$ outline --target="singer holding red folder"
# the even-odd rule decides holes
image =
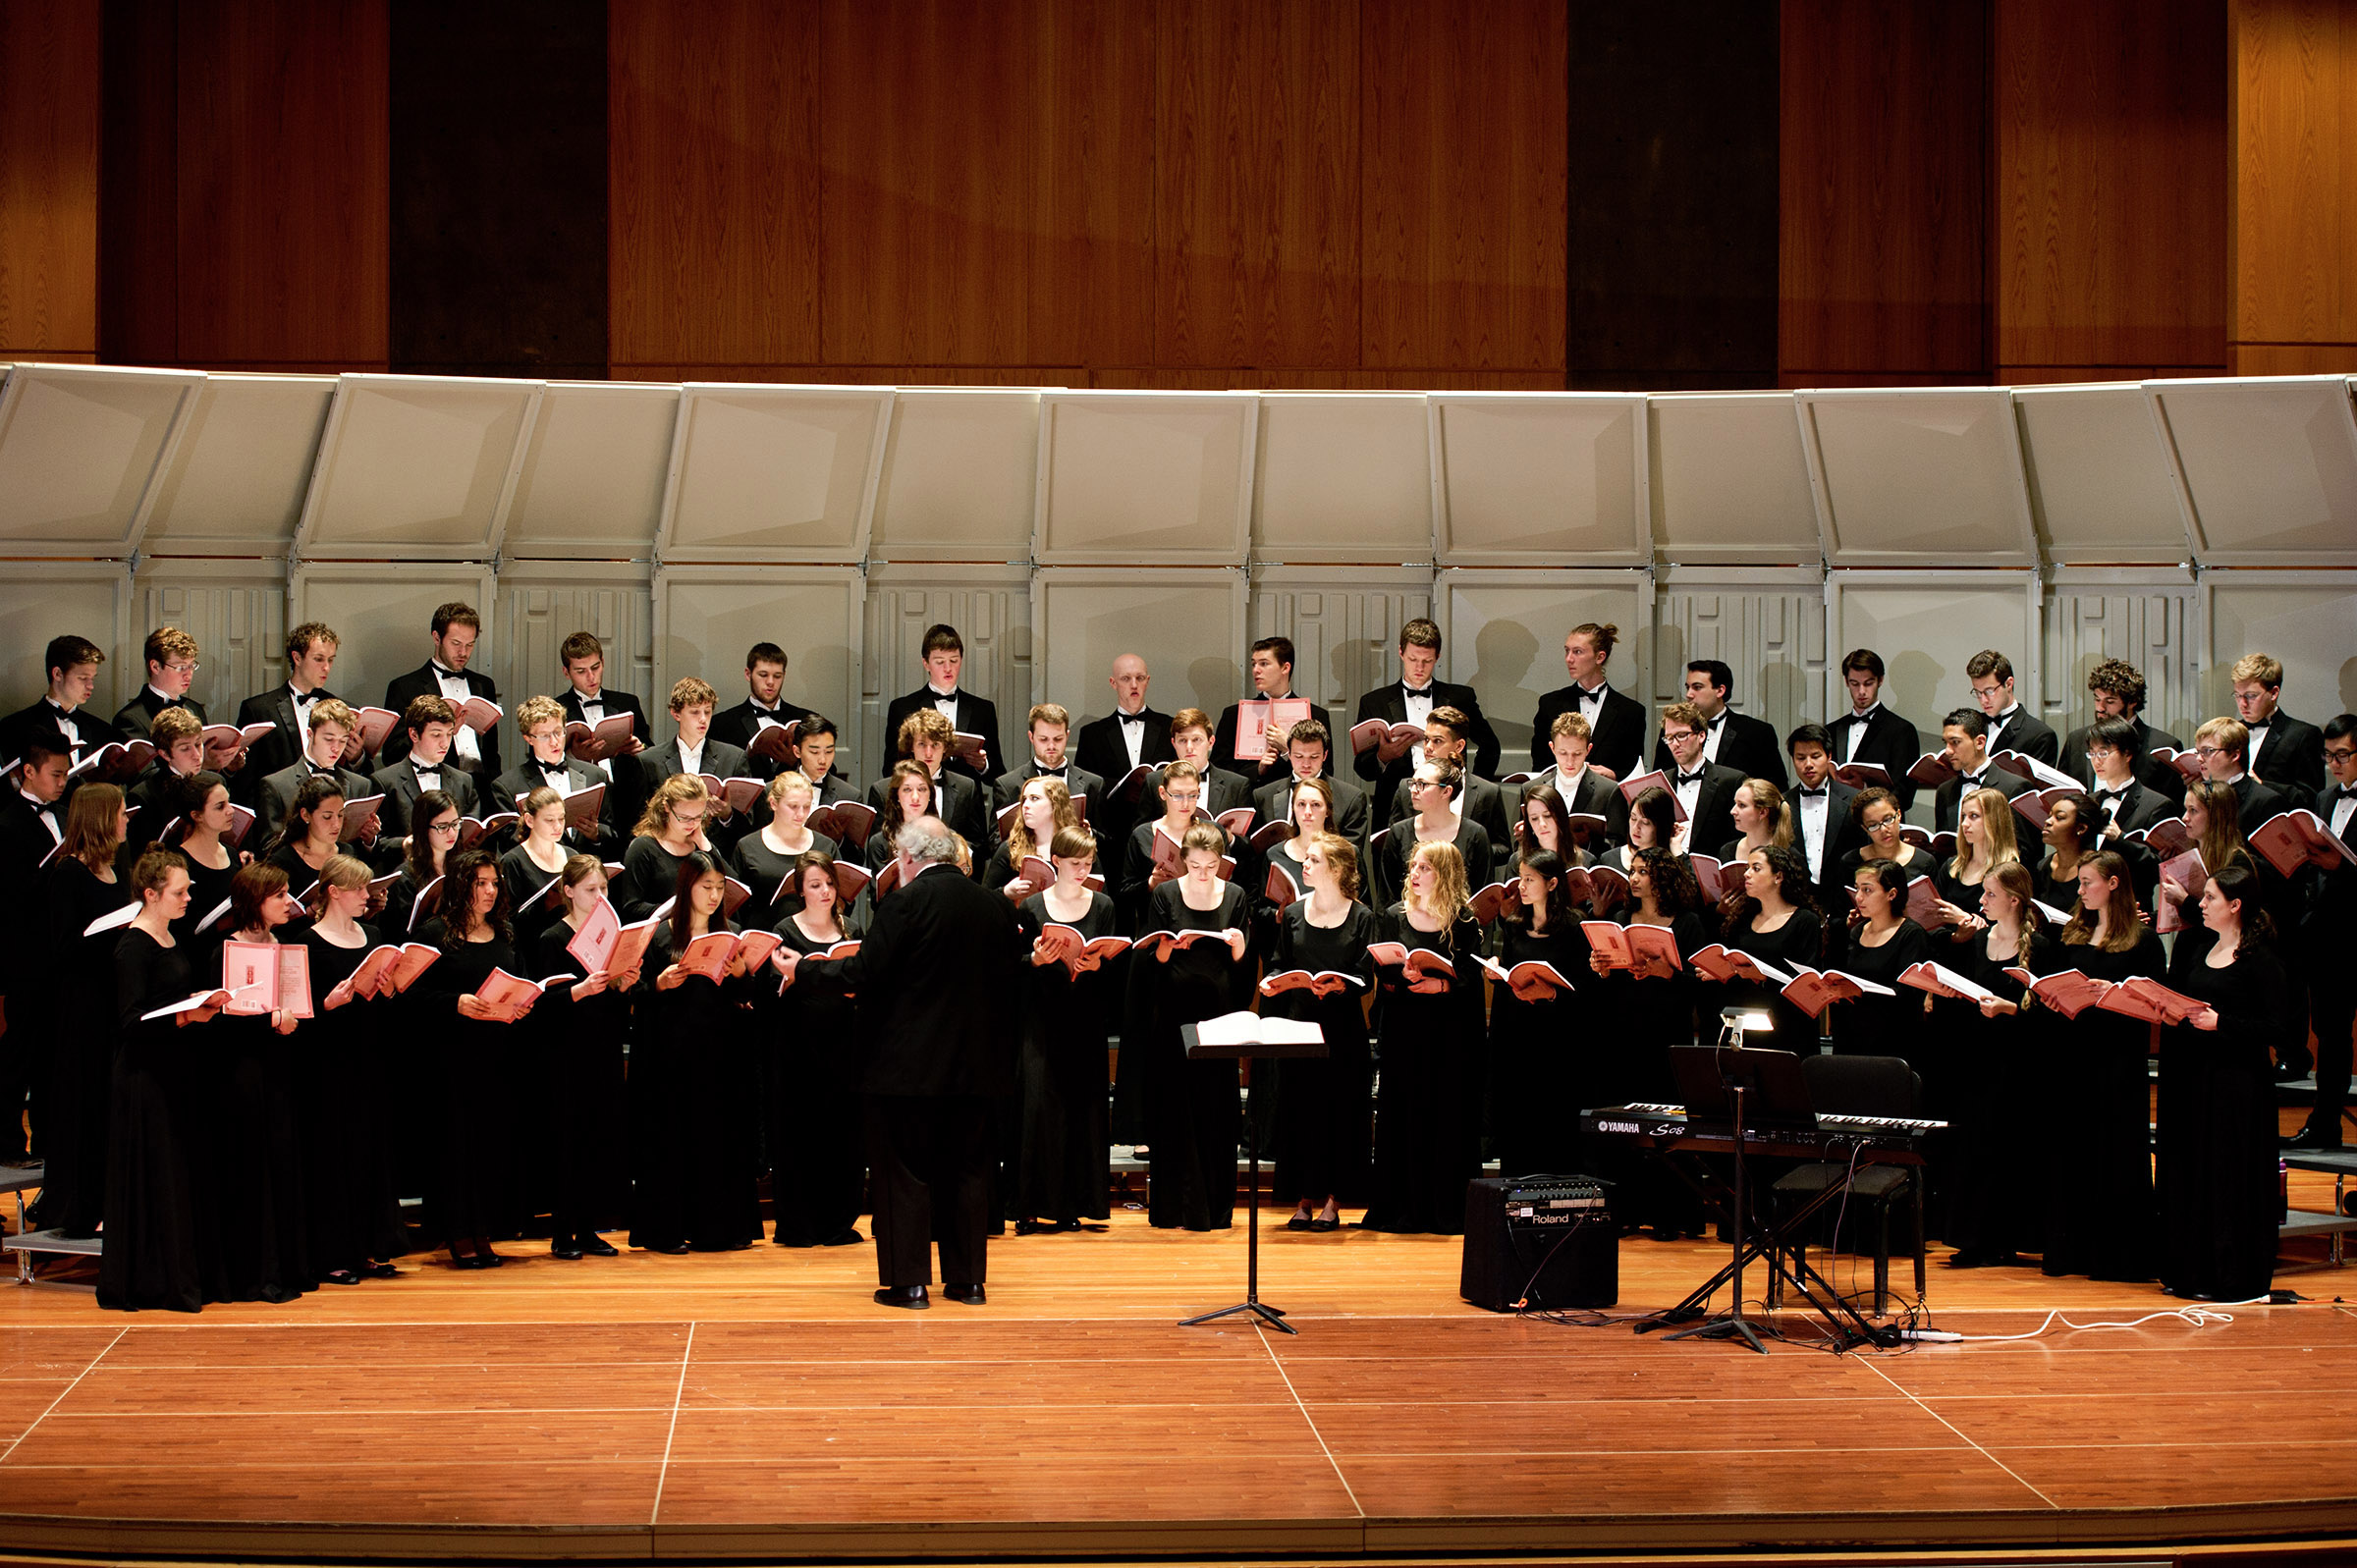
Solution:
[[[1106,1068],[1107,1044],[1124,972],[1121,953],[1089,952],[1088,946],[1120,945],[1114,899],[1085,885],[1096,859],[1096,838],[1076,823],[1064,823],[1037,849],[1049,857],[1057,880],[1024,899],[1016,912],[1029,960],[1017,1069],[1018,1131],[1011,1207],[1017,1234],[1081,1230],[1083,1221],[1108,1219],[1110,1180]],[[1022,785],[1024,801],[1061,795],[1061,782],[1034,779]]]
[[[1349,841],[1334,832],[1305,830],[1278,848],[1293,851],[1304,893],[1274,916],[1271,953],[1262,985],[1264,1015],[1314,1022],[1321,1026],[1328,1054],[1262,1061],[1253,1071],[1276,1067],[1273,1197],[1297,1201],[1288,1228],[1323,1232],[1339,1229],[1341,1205],[1364,1203],[1370,1175],[1373,1065],[1364,1003],[1375,973],[1367,948],[1380,933],[1377,915],[1359,899],[1359,857]],[[1297,823],[1323,814],[1328,799],[1322,781],[1303,781],[1293,792]]]

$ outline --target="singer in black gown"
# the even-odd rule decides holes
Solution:
[[[1199,1230],[1229,1227],[1233,1222],[1236,1155],[1240,1139],[1239,1079],[1234,1059],[1188,1060],[1179,1027],[1238,1008],[1238,973],[1250,959],[1234,960],[1227,944],[1214,941],[1172,949],[1166,963],[1149,954],[1131,954],[1123,1039],[1124,1055],[1135,1050],[1143,1069],[1144,1124],[1154,1156],[1148,1217],[1155,1227]],[[1199,911],[1187,906],[1180,892],[1184,878],[1159,885],[1148,894],[1140,921],[1142,931],[1241,931],[1248,921],[1248,899],[1234,884],[1221,883],[1217,906]]]
[[[95,1235],[104,1208],[114,1066],[117,1054],[115,955],[125,929],[115,924],[94,935],[85,934],[96,920],[121,913],[135,896],[125,876],[103,881],[80,860],[62,855],[41,876],[37,908],[27,928],[43,944],[39,963],[47,995],[30,1005],[11,1008],[11,1028],[35,1031],[46,1041],[48,1077],[34,1119],[47,1181],[37,1209],[39,1221],[75,1236]]]
[[[210,1022],[180,1027],[178,1017],[141,1021],[145,1013],[188,998],[197,988],[196,976],[185,946],[163,946],[147,932],[132,929],[118,940],[115,964],[117,1055],[114,1073],[104,1217],[106,1242],[100,1262],[97,1301],[104,1309],[198,1311],[207,1299],[206,1277],[217,1271],[219,1241],[214,1180],[194,1142],[208,1098],[209,1054],[199,1043]]]
[[[749,983],[762,998],[756,1014],[766,1018],[763,1070],[766,1140],[771,1169],[775,1242],[780,1246],[855,1245],[862,1239],[855,1225],[865,1195],[866,1149],[858,1074],[862,1061],[856,999],[830,965],[799,966],[794,983],[778,993],[776,967],[768,965]],[[805,956],[853,938],[841,922],[846,912],[834,879],[832,856],[814,849],[821,860],[790,873],[808,892],[787,892],[784,901],[797,912],[781,916],[774,928],[785,948]],[[803,925],[819,924],[813,903],[823,898],[841,937],[812,937]],[[738,844],[740,854],[761,835],[749,834]]]
[[[378,933],[362,923],[359,946],[343,946],[312,925],[300,938],[307,949],[317,1018],[300,1027],[294,1064],[295,1102],[302,1155],[309,1256],[320,1276],[341,1283],[338,1273],[361,1274],[408,1250],[394,1179],[389,1131],[385,1124],[387,1033],[395,1013],[394,999],[353,997],[332,1008],[327,1002],[382,941]]]
[[[1027,967],[1018,1062],[1021,1128],[1015,1202],[1018,1225],[1077,1231],[1083,1219],[1104,1219],[1109,1216],[1108,1039],[1117,1004],[1116,977],[1122,972],[1112,961],[1099,960],[1096,967],[1073,971],[1061,961]],[[1026,897],[1017,913],[1026,947],[1049,922],[1068,926],[1086,940],[1117,935],[1116,901],[1104,892],[1088,892],[1086,912],[1074,919],[1059,919],[1048,910],[1045,892]]]
[[[635,996],[636,1021],[630,1069],[633,1128],[638,1154],[630,1234],[632,1246],[668,1253],[738,1250],[763,1238],[758,1197],[760,1098],[748,1008],[757,978],[688,976],[672,988],[657,983],[672,961],[672,921],[656,927]]]
[[[1584,1145],[1579,1111],[1617,1104],[1612,1056],[1620,1043],[1585,1030],[1587,991],[1591,982],[1590,949],[1562,887],[1564,863],[1551,851],[1538,851],[1520,866],[1523,918],[1503,917],[1493,930],[1491,957],[1507,972],[1525,962],[1546,962],[1573,987],[1541,1000],[1523,1000],[1505,983],[1492,981],[1490,1004],[1490,1065],[1498,1155],[1503,1175],[1583,1172],[1594,1168]],[[1549,900],[1544,931],[1530,915],[1533,897]]]
[[[1267,967],[1271,974],[1301,970],[1357,976],[1361,983],[1322,999],[1295,989],[1264,999],[1263,1014],[1319,1023],[1329,1052],[1325,1057],[1288,1057],[1258,1065],[1277,1067],[1272,1197],[1295,1202],[1302,1218],[1332,1198],[1338,1206],[1362,1206],[1371,1189],[1374,1063],[1364,1005],[1376,974],[1367,946],[1381,938],[1379,917],[1365,903],[1351,900],[1339,927],[1314,924],[1307,896],[1288,905],[1276,919],[1275,946]]]
[[[243,1015],[226,1009],[205,1036],[217,1053],[206,1135],[217,1190],[223,1273],[220,1299],[285,1302],[315,1289],[319,1279],[310,1253],[302,1150],[296,1106],[296,1064],[299,1054],[321,1049],[314,1020],[301,1021],[282,1033],[270,1011]],[[218,940],[203,946],[199,982],[222,983],[222,951],[229,940],[274,946],[300,933],[289,923],[300,914],[281,870],[265,865],[245,867],[233,889],[233,911],[216,926]],[[315,1032],[297,1044],[304,1028]]]
[[[1395,904],[1382,917],[1382,940],[1438,952],[1455,962],[1457,972],[1435,994],[1412,991],[1401,965],[1379,966],[1379,1079],[1372,1197],[1362,1224],[1366,1229],[1450,1234],[1462,1233],[1468,1181],[1479,1173],[1479,1120],[1486,1043],[1482,1019],[1483,980],[1478,960],[1482,931],[1470,914],[1460,913],[1444,931],[1420,932],[1409,923],[1405,904]]]
[[[525,1020],[522,1053],[539,1097],[530,1110],[541,1130],[536,1144],[546,1162],[541,1190],[549,1206],[552,1253],[569,1259],[583,1253],[612,1255],[598,1231],[615,1226],[628,1204],[617,1156],[627,1147],[625,1043],[629,1036],[633,974],[609,976],[605,987],[576,999],[575,991],[591,977],[569,947],[576,931],[560,916],[527,946],[529,979],[554,980]],[[603,869],[593,869],[577,881],[604,891]]]

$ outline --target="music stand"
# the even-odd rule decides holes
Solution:
[[[1788,1052],[1742,1049],[1739,1044],[1732,1046],[1672,1048],[1672,1061],[1690,1119],[1703,1123],[1728,1122],[1732,1128],[1733,1169],[1732,1200],[1729,1209],[1731,1263],[1701,1289],[1663,1317],[1665,1324],[1698,1313],[1721,1280],[1732,1278],[1733,1302],[1729,1313],[1670,1334],[1668,1338],[1738,1339],[1765,1355],[1759,1329],[1744,1316],[1743,1273],[1747,1256],[1758,1248],[1746,1244],[1746,1141],[1753,1126],[1814,1126],[1814,1117],[1798,1056]],[[1772,1274],[1781,1252],[1771,1257]]]
[[[1257,1292],[1258,1150],[1252,1117],[1247,1113],[1243,1118],[1248,1169],[1247,1288],[1244,1302],[1179,1321],[1179,1326],[1195,1325],[1241,1314],[1250,1314],[1263,1323],[1290,1334],[1298,1330],[1283,1321],[1284,1311],[1260,1302]],[[1326,1057],[1330,1051],[1322,1037],[1322,1027],[1314,1024],[1302,1026],[1319,1032],[1316,1040],[1274,1042],[1202,1042],[1196,1023],[1181,1024],[1180,1032],[1187,1059],[1226,1060]]]

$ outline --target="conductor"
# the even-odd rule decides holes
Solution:
[[[993,1147],[992,1097],[1012,1090],[1017,1022],[1007,1000],[1020,995],[1018,926],[1007,898],[959,872],[956,838],[940,819],[928,815],[904,826],[895,840],[903,884],[882,900],[857,953],[835,960],[783,957],[789,984],[803,965],[836,977],[858,997],[867,1052],[862,1072],[880,1280],[879,1305],[927,1309],[932,1240],[939,1238],[943,1293],[954,1302],[983,1304]]]

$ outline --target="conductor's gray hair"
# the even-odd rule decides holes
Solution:
[[[894,837],[894,849],[904,857],[921,862],[955,862],[958,858],[958,839],[938,818],[926,816],[907,823]]]

